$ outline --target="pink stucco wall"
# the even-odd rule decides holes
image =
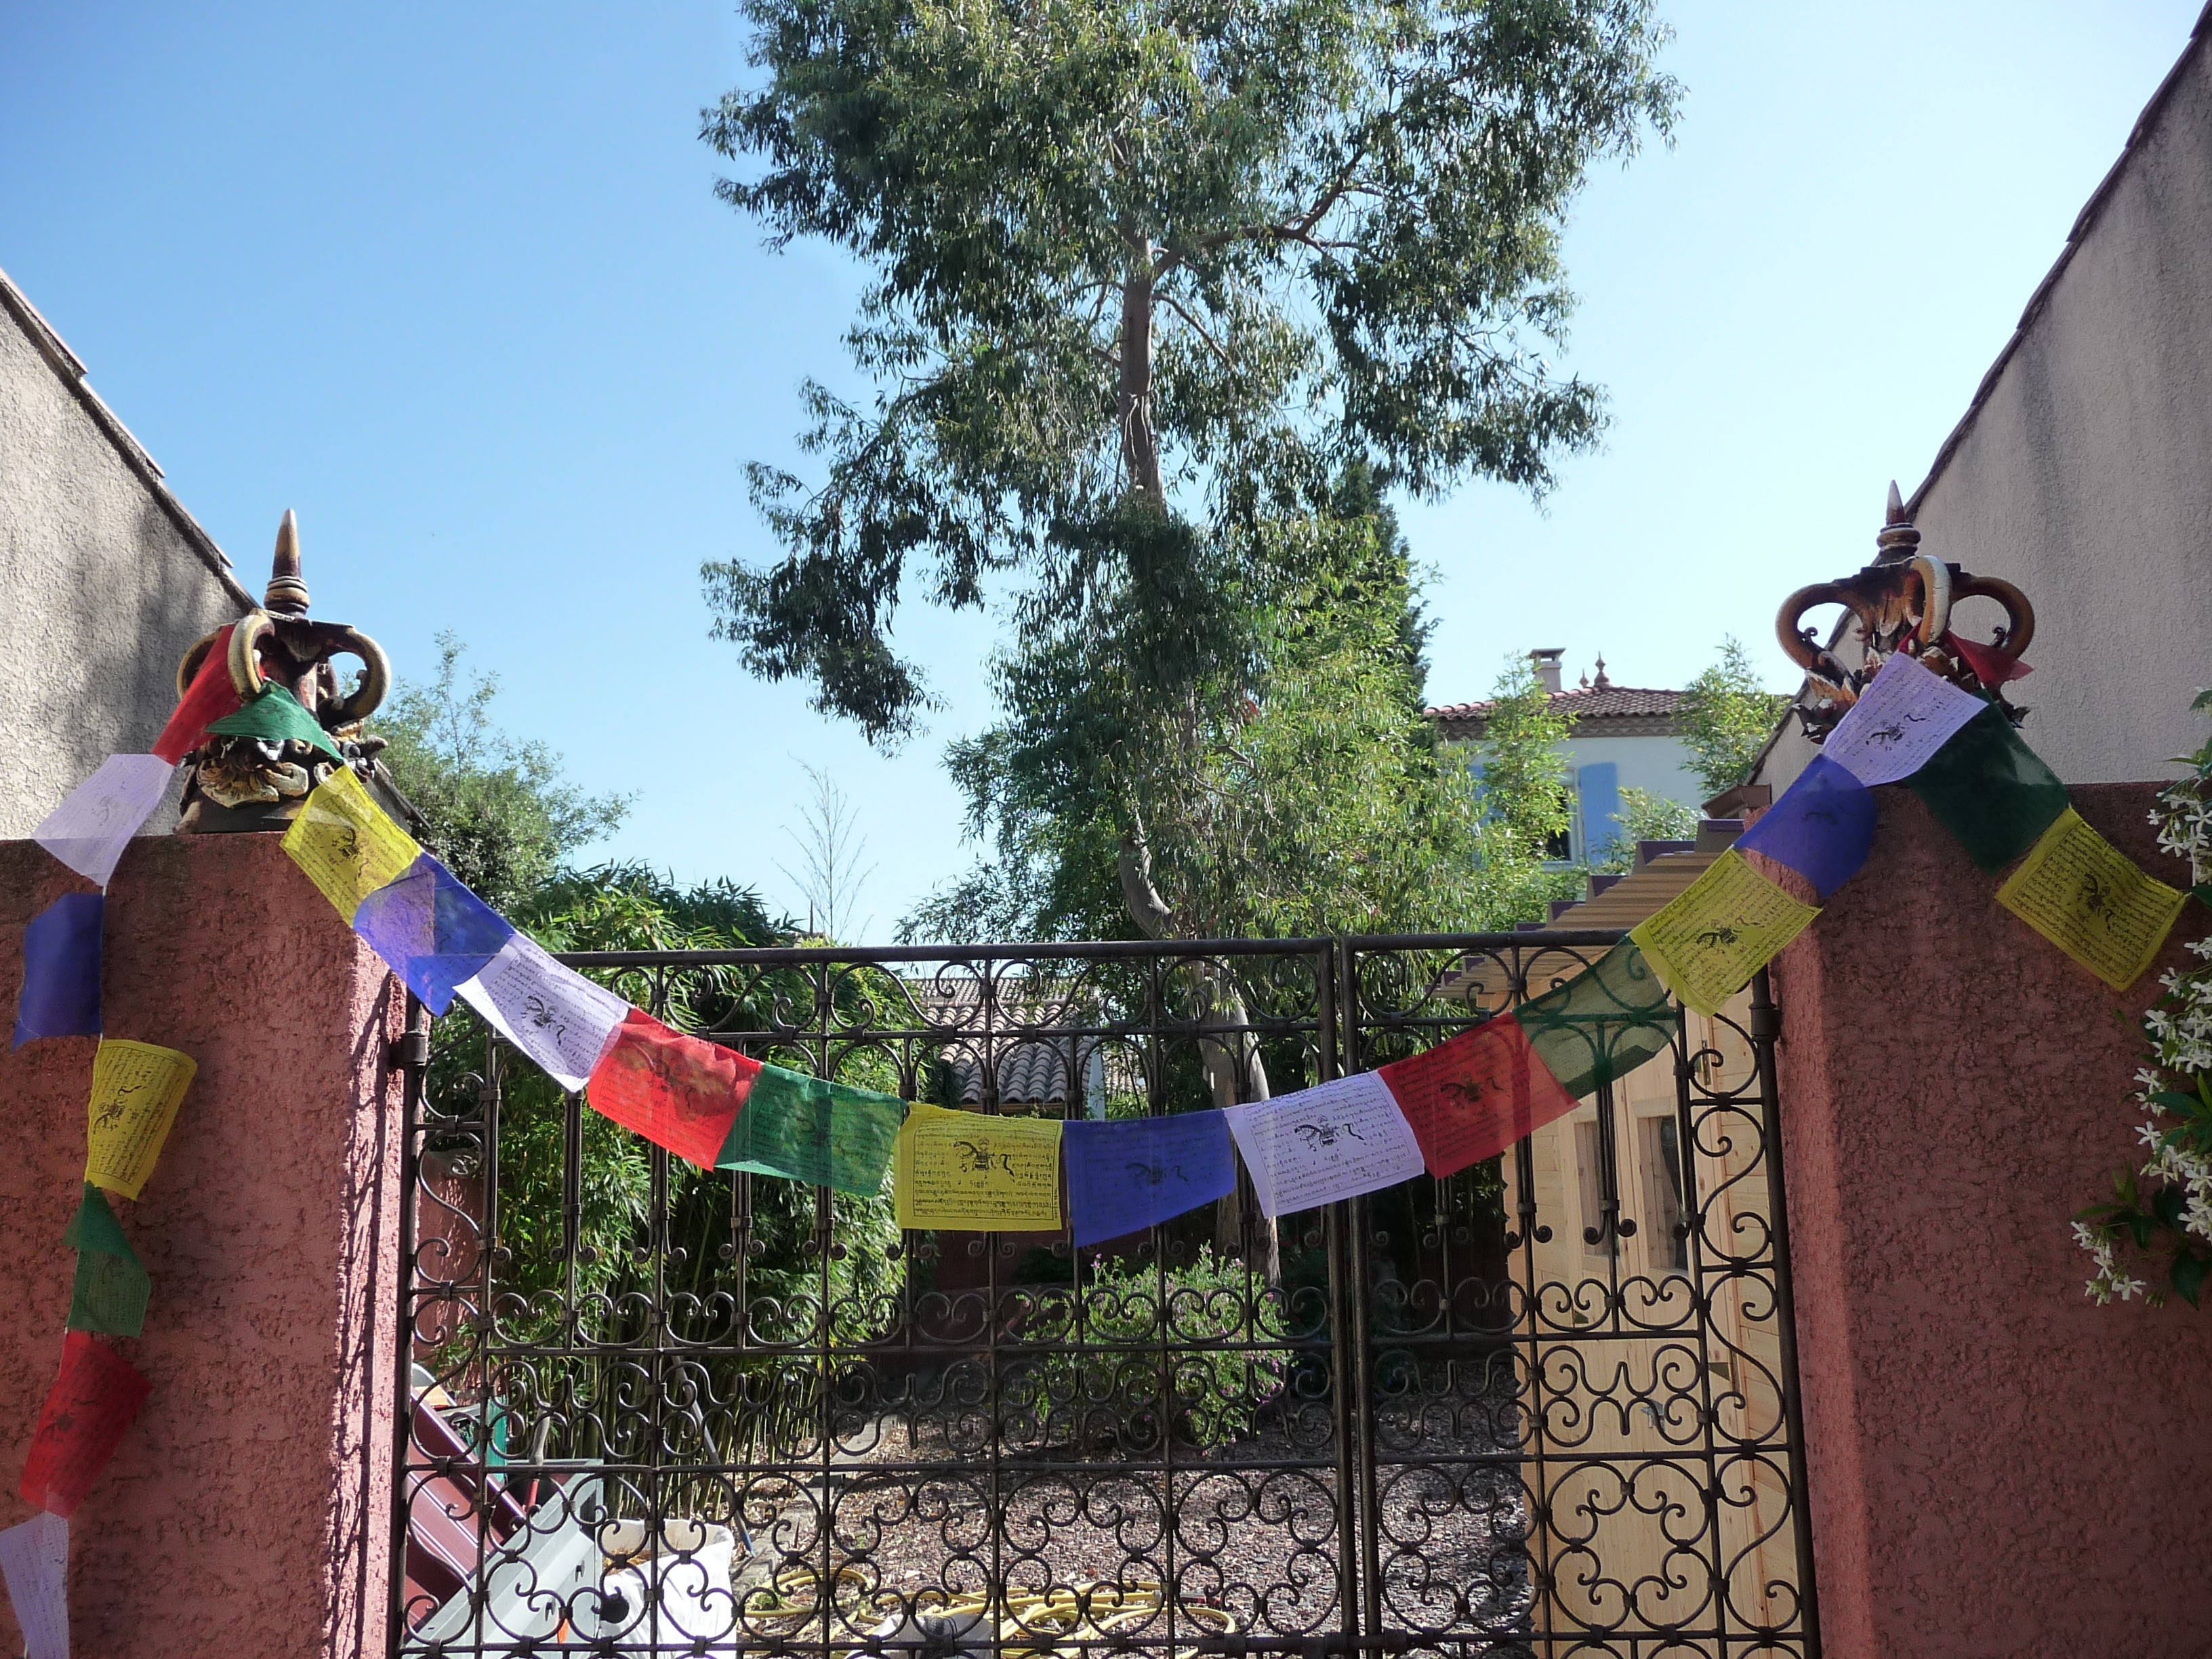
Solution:
[[[115,1206],[154,1285],[143,1337],[118,1345],[153,1382],[149,1401],[72,1522],[71,1607],[76,1652],[107,1659],[230,1659],[262,1654],[346,1656],[384,1651],[397,1262],[399,1075],[386,1064],[404,998],[269,835],[139,839],[125,856],[110,890],[103,975],[106,1031],[191,1053],[200,1070],[141,1202]],[[80,1194],[92,1038],[41,1041],[0,1057],[9,1154],[0,1158],[0,1273],[8,1313],[0,1341],[0,1526],[29,1513],[15,1490],[33,1424],[58,1358],[73,1259],[60,1241]],[[24,923],[55,896],[84,885],[32,842],[0,842],[0,1012],[15,1006]],[[0,1612],[0,1644],[15,1641],[13,1619]]]
[[[2212,916],[2191,905],[2160,965],[2126,994],[2113,994],[1997,905],[1995,889],[1907,790],[1884,789],[1872,859],[1774,967],[1784,1028],[1779,1060],[1815,1543],[1826,1652],[1857,1659],[2192,1654],[2212,1651],[2212,1309],[2095,1308],[2081,1293],[2089,1271],[2067,1227],[2074,1211],[2109,1194],[2107,1170],[2140,1158],[2125,1097],[2141,1054],[2134,1024],[2185,939],[2212,932]],[[2180,866],[2155,852],[2145,816],[2154,786],[2109,785],[2073,791],[2081,814],[2146,868],[2171,878]]]

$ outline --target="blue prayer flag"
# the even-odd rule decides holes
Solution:
[[[1869,854],[1878,811],[1871,791],[1844,767],[1824,756],[1817,756],[1783,796],[1735,844],[1739,849],[1757,852],[1805,876],[1823,900],[1858,871]]]
[[[15,1047],[40,1037],[100,1034],[102,1030],[100,975],[105,895],[98,893],[72,893],[57,899],[27,925],[23,942],[23,975],[13,1041]]]
[[[459,984],[477,974],[495,957],[516,931],[428,853],[422,853],[403,875],[364,898],[354,916],[353,927],[435,1016],[446,1012]]]
[[[1073,1243],[1079,1247],[1127,1235],[1231,1194],[1236,1182],[1236,1162],[1227,1119],[1217,1109],[1165,1117],[1104,1121],[1070,1120],[1063,1125],[1062,1141]]]

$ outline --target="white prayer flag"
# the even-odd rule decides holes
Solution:
[[[1913,775],[1960,729],[1989,705],[1939,677],[1902,652],[1888,658],[1826,741],[1821,751],[1869,787],[1899,781]]]
[[[562,965],[528,937],[518,932],[477,975],[458,986],[458,994],[501,1033],[567,1090],[581,1091],[611,1036],[631,1011],[628,1001]]]
[[[1425,1161],[1418,1140],[1386,1083],[1372,1073],[1349,1076],[1270,1101],[1227,1108],[1229,1125],[1251,1178],[1263,1213],[1272,1218],[1385,1188],[1424,1173]]]
[[[33,837],[61,861],[104,889],[125,848],[161,803],[175,768],[158,756],[112,754],[37,827]]]
[[[69,1659],[70,1644],[67,1597],[68,1522],[61,1516],[45,1511],[0,1533],[0,1569],[25,1644],[25,1659]]]

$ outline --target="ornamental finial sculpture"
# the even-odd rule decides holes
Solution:
[[[1922,538],[1893,479],[1875,562],[1850,577],[1802,587],[1786,599],[1777,617],[1777,634],[1784,649],[1805,672],[1808,682],[1795,710],[1808,738],[1822,743],[1883,662],[1900,650],[1961,688],[1993,697],[2016,725],[2027,711],[2006,702],[2002,686],[2026,668],[2014,665],[2034,636],[2033,608],[2017,586],[1998,579],[1976,577],[1920,551]],[[1951,615],[1957,602],[1973,596],[1991,599],[2003,608],[2007,619],[1989,647],[1954,635]],[[1854,625],[1834,637],[1839,646],[1855,636],[1859,661],[1850,666],[1801,621],[1805,611],[1825,604],[1842,604],[1851,614]]]
[[[234,689],[248,708],[216,725],[254,728],[210,733],[191,754],[178,834],[282,830],[296,816],[308,793],[339,764],[371,773],[385,740],[364,735],[363,722],[380,704],[390,686],[389,662],[376,642],[349,626],[310,620],[295,514],[286,511],[277,533],[271,574],[262,606],[249,612],[230,629],[225,665]],[[219,629],[195,642],[179,661],[177,686],[181,697],[222,636]],[[351,655],[363,665],[357,683],[342,696],[334,659]],[[306,718],[285,706],[288,698]]]

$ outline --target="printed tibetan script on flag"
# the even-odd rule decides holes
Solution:
[[[105,1038],[95,1053],[88,1106],[88,1156],[84,1180],[135,1200],[154,1170],[179,1108],[197,1072],[197,1064],[190,1056],[156,1045]]]
[[[175,769],[156,755],[112,755],[36,828],[33,837],[66,866],[105,888],[123,851],[162,799]]]
[[[311,793],[282,842],[284,848],[350,926],[364,899],[405,873],[422,850],[369,796],[350,769],[340,765]]]
[[[2033,848],[2020,866],[1998,890],[1999,902],[2112,988],[2125,989],[2154,959],[2189,896],[2147,875],[2069,807]]]
[[[1823,744],[1823,754],[1869,787],[1898,781],[1914,774],[1960,728],[1989,705],[1933,673],[1911,657],[1900,652],[1887,659]]]
[[[1421,1174],[1425,1166],[1421,1148],[1386,1082],[1371,1072],[1340,1079],[1277,1099],[1224,1109],[1236,1143],[1250,1175],[1262,1212],[1273,1218],[1382,1188]]]
[[[719,1044],[673,1030],[641,1010],[631,1008],[586,1081],[586,1097],[597,1111],[653,1142],[704,1168],[713,1168],[762,1063]]]
[[[47,1397],[35,1428],[19,1491],[27,1502],[64,1518],[74,1513],[111,1457],[149,1391],[149,1382],[118,1353],[84,1332],[66,1334],[61,1370]]]
[[[894,1184],[895,1210],[902,1228],[988,1231],[1052,1231],[1062,1225],[1060,1194],[1060,1123],[1057,1121],[1000,1116],[953,1110],[916,1103],[897,1137]]]
[[[1772,957],[1820,914],[1818,908],[1803,904],[1753,869],[1732,848],[1674,900],[1633,929],[1631,935],[1674,994],[1687,1007],[1712,1016]]]
[[[1522,1024],[1509,1015],[1495,1018],[1411,1058],[1383,1066],[1376,1074],[1387,1083],[1419,1141],[1429,1173],[1440,1177],[1497,1156],[1533,1130],[1571,1111],[1576,1103],[1532,1049]]]
[[[606,1044],[631,1010],[629,1002],[560,963],[528,937],[518,932],[480,972],[457,988],[458,994],[547,1074],[570,1091],[582,1091]]]
[[[1130,1234],[1226,1195],[1236,1185],[1236,1164],[1231,1133],[1224,1113],[1207,1110],[1164,1116],[1105,1121],[1068,1121],[1062,1130],[1073,1243],[1082,1247]]]
[[[715,1162],[717,1167],[787,1178],[864,1196],[878,1195],[893,1155],[906,1104],[897,1097],[828,1081],[771,1065],[760,1069]]]

